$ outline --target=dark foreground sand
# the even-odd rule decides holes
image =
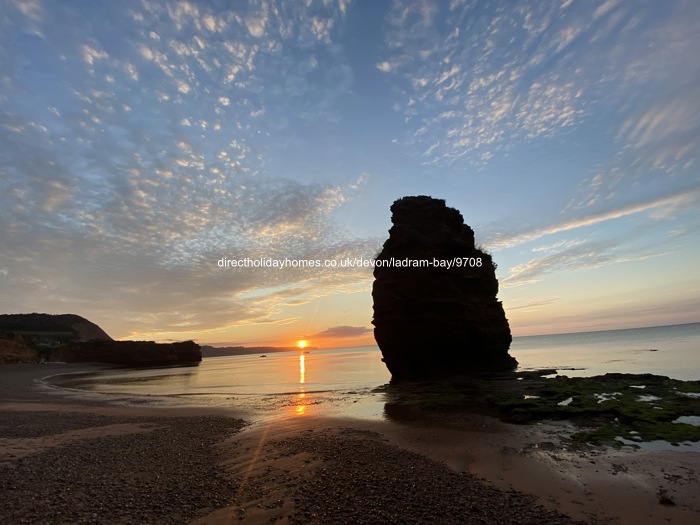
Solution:
[[[481,416],[453,416],[401,422],[344,420],[310,416],[262,416],[244,423],[235,411],[206,408],[162,408],[116,405],[106,397],[69,396],[38,387],[34,379],[53,373],[37,365],[0,366],[0,524],[44,523],[250,524],[275,523],[300,524],[566,524],[575,522],[625,524],[700,523],[699,481],[700,453],[615,451],[572,446],[561,426],[512,426]]]

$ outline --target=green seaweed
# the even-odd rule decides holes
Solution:
[[[638,442],[664,440],[674,443],[686,441],[700,441],[700,426],[673,422],[682,416],[700,416],[700,381],[683,381],[650,374],[624,374],[614,373],[591,377],[543,377],[552,374],[552,369],[487,378],[465,378],[444,382],[391,386],[385,390],[391,404],[409,406],[422,411],[461,410],[475,410],[491,412],[507,422],[524,423],[545,420],[569,420],[579,425],[579,430],[572,435],[574,439],[591,443],[622,444],[617,438]]]

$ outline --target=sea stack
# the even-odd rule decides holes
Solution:
[[[501,302],[497,300],[498,284],[491,256],[475,247],[474,233],[457,210],[446,206],[445,201],[426,196],[410,196],[395,201],[391,207],[393,225],[382,250],[376,258],[373,289],[375,338],[383,355],[383,360],[392,375],[392,383],[508,371],[517,367],[517,361],[507,353],[512,339],[508,322]]]

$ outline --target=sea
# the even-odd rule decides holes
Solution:
[[[86,373],[52,376],[45,381],[52,387],[107,396],[116,401],[131,403],[204,405],[237,408],[243,411],[285,413],[292,415],[318,414],[383,419],[385,398],[382,388],[390,381],[390,375],[381,359],[381,352],[377,346],[268,353],[264,355],[243,355],[205,358],[199,365],[155,368],[104,368]],[[538,336],[515,337],[509,353],[519,361],[519,370],[555,369],[560,376],[593,376],[613,372],[641,374],[650,373],[683,380],[700,380],[700,322],[680,325]]]

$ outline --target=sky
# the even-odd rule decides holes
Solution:
[[[38,312],[79,314],[98,324],[114,338],[238,345],[292,345],[301,338],[318,347],[372,344],[372,268],[220,267],[219,260],[338,261],[376,256],[389,233],[392,201],[407,195],[430,195],[459,210],[498,265],[499,295],[515,336],[624,328],[700,321],[700,31],[700,3],[695,0],[574,0],[470,1],[394,0],[106,1],[0,0],[0,313]]]

